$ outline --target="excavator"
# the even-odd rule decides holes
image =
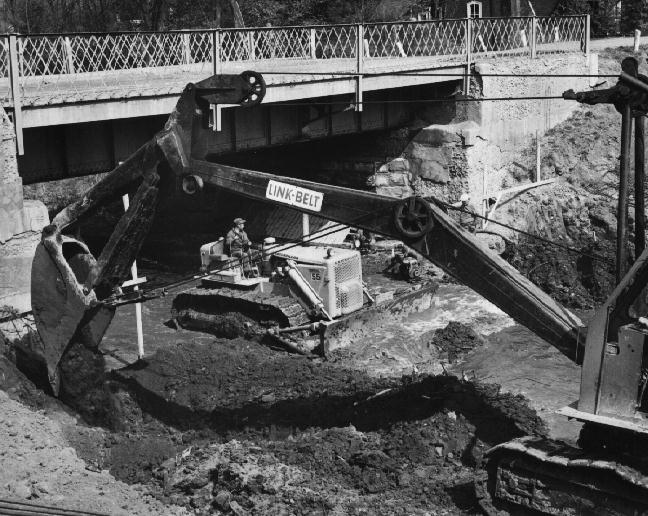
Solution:
[[[478,293],[552,345],[570,359],[583,366],[579,402],[563,410],[566,416],[585,422],[580,449],[545,439],[524,438],[491,448],[475,488],[482,507],[489,514],[648,514],[648,474],[642,464],[645,436],[648,431],[648,403],[643,398],[647,380],[644,349],[648,331],[630,310],[648,283],[648,250],[640,255],[586,329],[580,319],[552,299],[500,257],[488,250],[449,216],[446,205],[437,199],[414,196],[403,199],[209,162],[207,146],[213,135],[218,104],[257,105],[265,95],[264,79],[254,71],[236,75],[219,75],[186,86],[162,131],[57,216],[44,230],[32,266],[32,307],[40,342],[33,350],[45,364],[53,392],[57,394],[60,380],[59,365],[73,341],[96,351],[118,305],[140,302],[162,294],[142,290],[126,295],[120,290],[149,230],[162,196],[193,197],[204,191],[221,191],[315,216],[400,241]],[[136,189],[135,197],[96,259],[78,235],[78,227],[101,207]],[[647,84],[624,71],[615,90],[603,101],[638,106],[648,98]],[[595,103],[586,95],[570,93],[566,98]]]

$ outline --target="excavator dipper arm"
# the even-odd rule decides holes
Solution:
[[[161,194],[175,188],[175,174],[188,166],[192,124],[196,114],[209,114],[214,104],[223,103],[251,106],[258,104],[265,94],[265,82],[259,74],[250,71],[234,76],[215,76],[187,86],[163,130],[89,190],[78,200],[61,211],[44,231],[32,265],[32,309],[40,340],[29,350],[42,358],[46,366],[52,391],[58,395],[60,384],[58,364],[73,339],[92,349],[97,348],[114,315],[115,308],[100,301],[109,297],[125,280],[151,226]],[[72,232],[98,208],[118,199],[121,195],[134,191],[134,196],[127,211],[117,224],[98,259],[94,258],[85,244],[72,236],[62,235],[62,231]]]

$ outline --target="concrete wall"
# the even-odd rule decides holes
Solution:
[[[31,310],[30,289],[31,263],[35,248],[40,239],[40,230],[50,221],[45,206],[40,201],[23,201],[22,181],[18,174],[15,148],[15,136],[12,123],[0,107],[0,189],[2,193],[0,197],[0,313],[2,307],[7,306],[20,312]]]
[[[536,134],[540,135],[569,117],[578,104],[572,101],[542,99],[538,100],[485,101],[458,104],[456,118],[449,123],[435,123],[422,126],[398,159],[383,165],[376,174],[375,185],[379,193],[401,197],[413,194],[433,195],[451,202],[456,201],[462,193],[469,193],[477,204],[483,192],[490,194],[520,182],[530,181],[532,172],[526,163],[520,163],[520,154],[534,144]],[[479,74],[583,74],[596,73],[584,56],[547,56],[533,61],[526,59],[506,59],[475,63],[476,78],[471,87],[473,96],[488,98],[533,97],[560,96],[566,89],[589,90],[589,78],[537,77],[487,77]]]

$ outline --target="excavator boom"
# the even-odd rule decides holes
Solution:
[[[163,130],[73,204],[64,209],[46,229],[32,268],[32,293],[34,317],[46,352],[40,352],[47,364],[53,391],[58,392],[57,367],[71,339],[81,339],[87,347],[97,347],[115,310],[106,302],[128,276],[130,266],[140,248],[152,222],[161,192],[191,196],[201,189],[222,189],[261,202],[279,205],[404,241],[445,271],[488,299],[516,320],[555,346],[572,360],[579,360],[582,354],[578,340],[580,320],[558,304],[503,260],[478,243],[472,236],[457,225],[434,200],[415,197],[400,199],[334,186],[215,164],[207,160],[208,142],[213,136],[215,104],[221,102],[251,105],[260,102],[265,92],[263,78],[253,72],[245,72],[239,76],[216,76],[186,87]],[[85,245],[70,236],[61,237],[61,229],[72,229],[97,208],[136,186],[137,193],[96,261]]]
[[[288,206],[299,211],[403,241],[446,272],[483,296],[521,324],[552,344],[572,360],[578,361],[583,355],[578,343],[580,320],[552,299],[505,261],[484,247],[470,234],[463,229],[434,201],[416,197],[398,199],[367,192],[215,164],[192,159],[190,167],[191,172],[201,183],[242,195],[257,201]]]

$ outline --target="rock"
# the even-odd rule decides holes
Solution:
[[[388,174],[379,174],[381,173],[374,175],[373,186],[378,187],[385,187],[390,186],[390,179]]]
[[[390,185],[393,186],[403,186],[401,187],[409,186],[409,175],[406,171],[405,173],[390,173],[389,176]]]
[[[411,476],[408,472],[404,472],[399,475],[398,480],[398,485],[402,487],[410,486],[411,482]]]
[[[235,501],[231,501],[229,505],[230,510],[237,516],[241,516],[249,514],[249,512],[244,509],[239,503]]]
[[[440,125],[431,125],[421,130],[415,138],[415,142],[432,146],[439,146],[447,144],[473,145],[476,138],[479,133],[479,125],[471,121],[454,124]]]
[[[413,176],[441,183],[445,183],[449,181],[450,177],[450,166],[452,162],[452,158],[453,146],[448,145],[442,146],[436,146],[424,143],[414,142],[408,146],[405,152],[410,161],[410,166]]]
[[[276,401],[276,397],[274,393],[271,393],[261,396],[261,401],[264,403],[273,403]]]
[[[27,482],[23,481],[19,481],[9,485],[9,491],[13,492],[16,497],[22,499],[29,499],[32,495],[32,488]]]
[[[378,194],[396,198],[402,198],[407,197],[413,194],[413,191],[408,187],[387,186],[383,187],[377,188],[377,192]]]
[[[616,216],[612,213],[608,207],[600,206],[596,206],[589,210],[589,216],[592,224],[601,228],[604,229],[609,236],[613,236],[616,232],[616,225],[617,223]]]
[[[408,161],[404,158],[400,157],[393,160],[388,164],[389,170],[392,172],[404,172],[409,171],[410,166]]]
[[[231,493],[226,490],[219,490],[214,499],[214,503],[220,510],[225,511],[229,510],[231,505]]]

